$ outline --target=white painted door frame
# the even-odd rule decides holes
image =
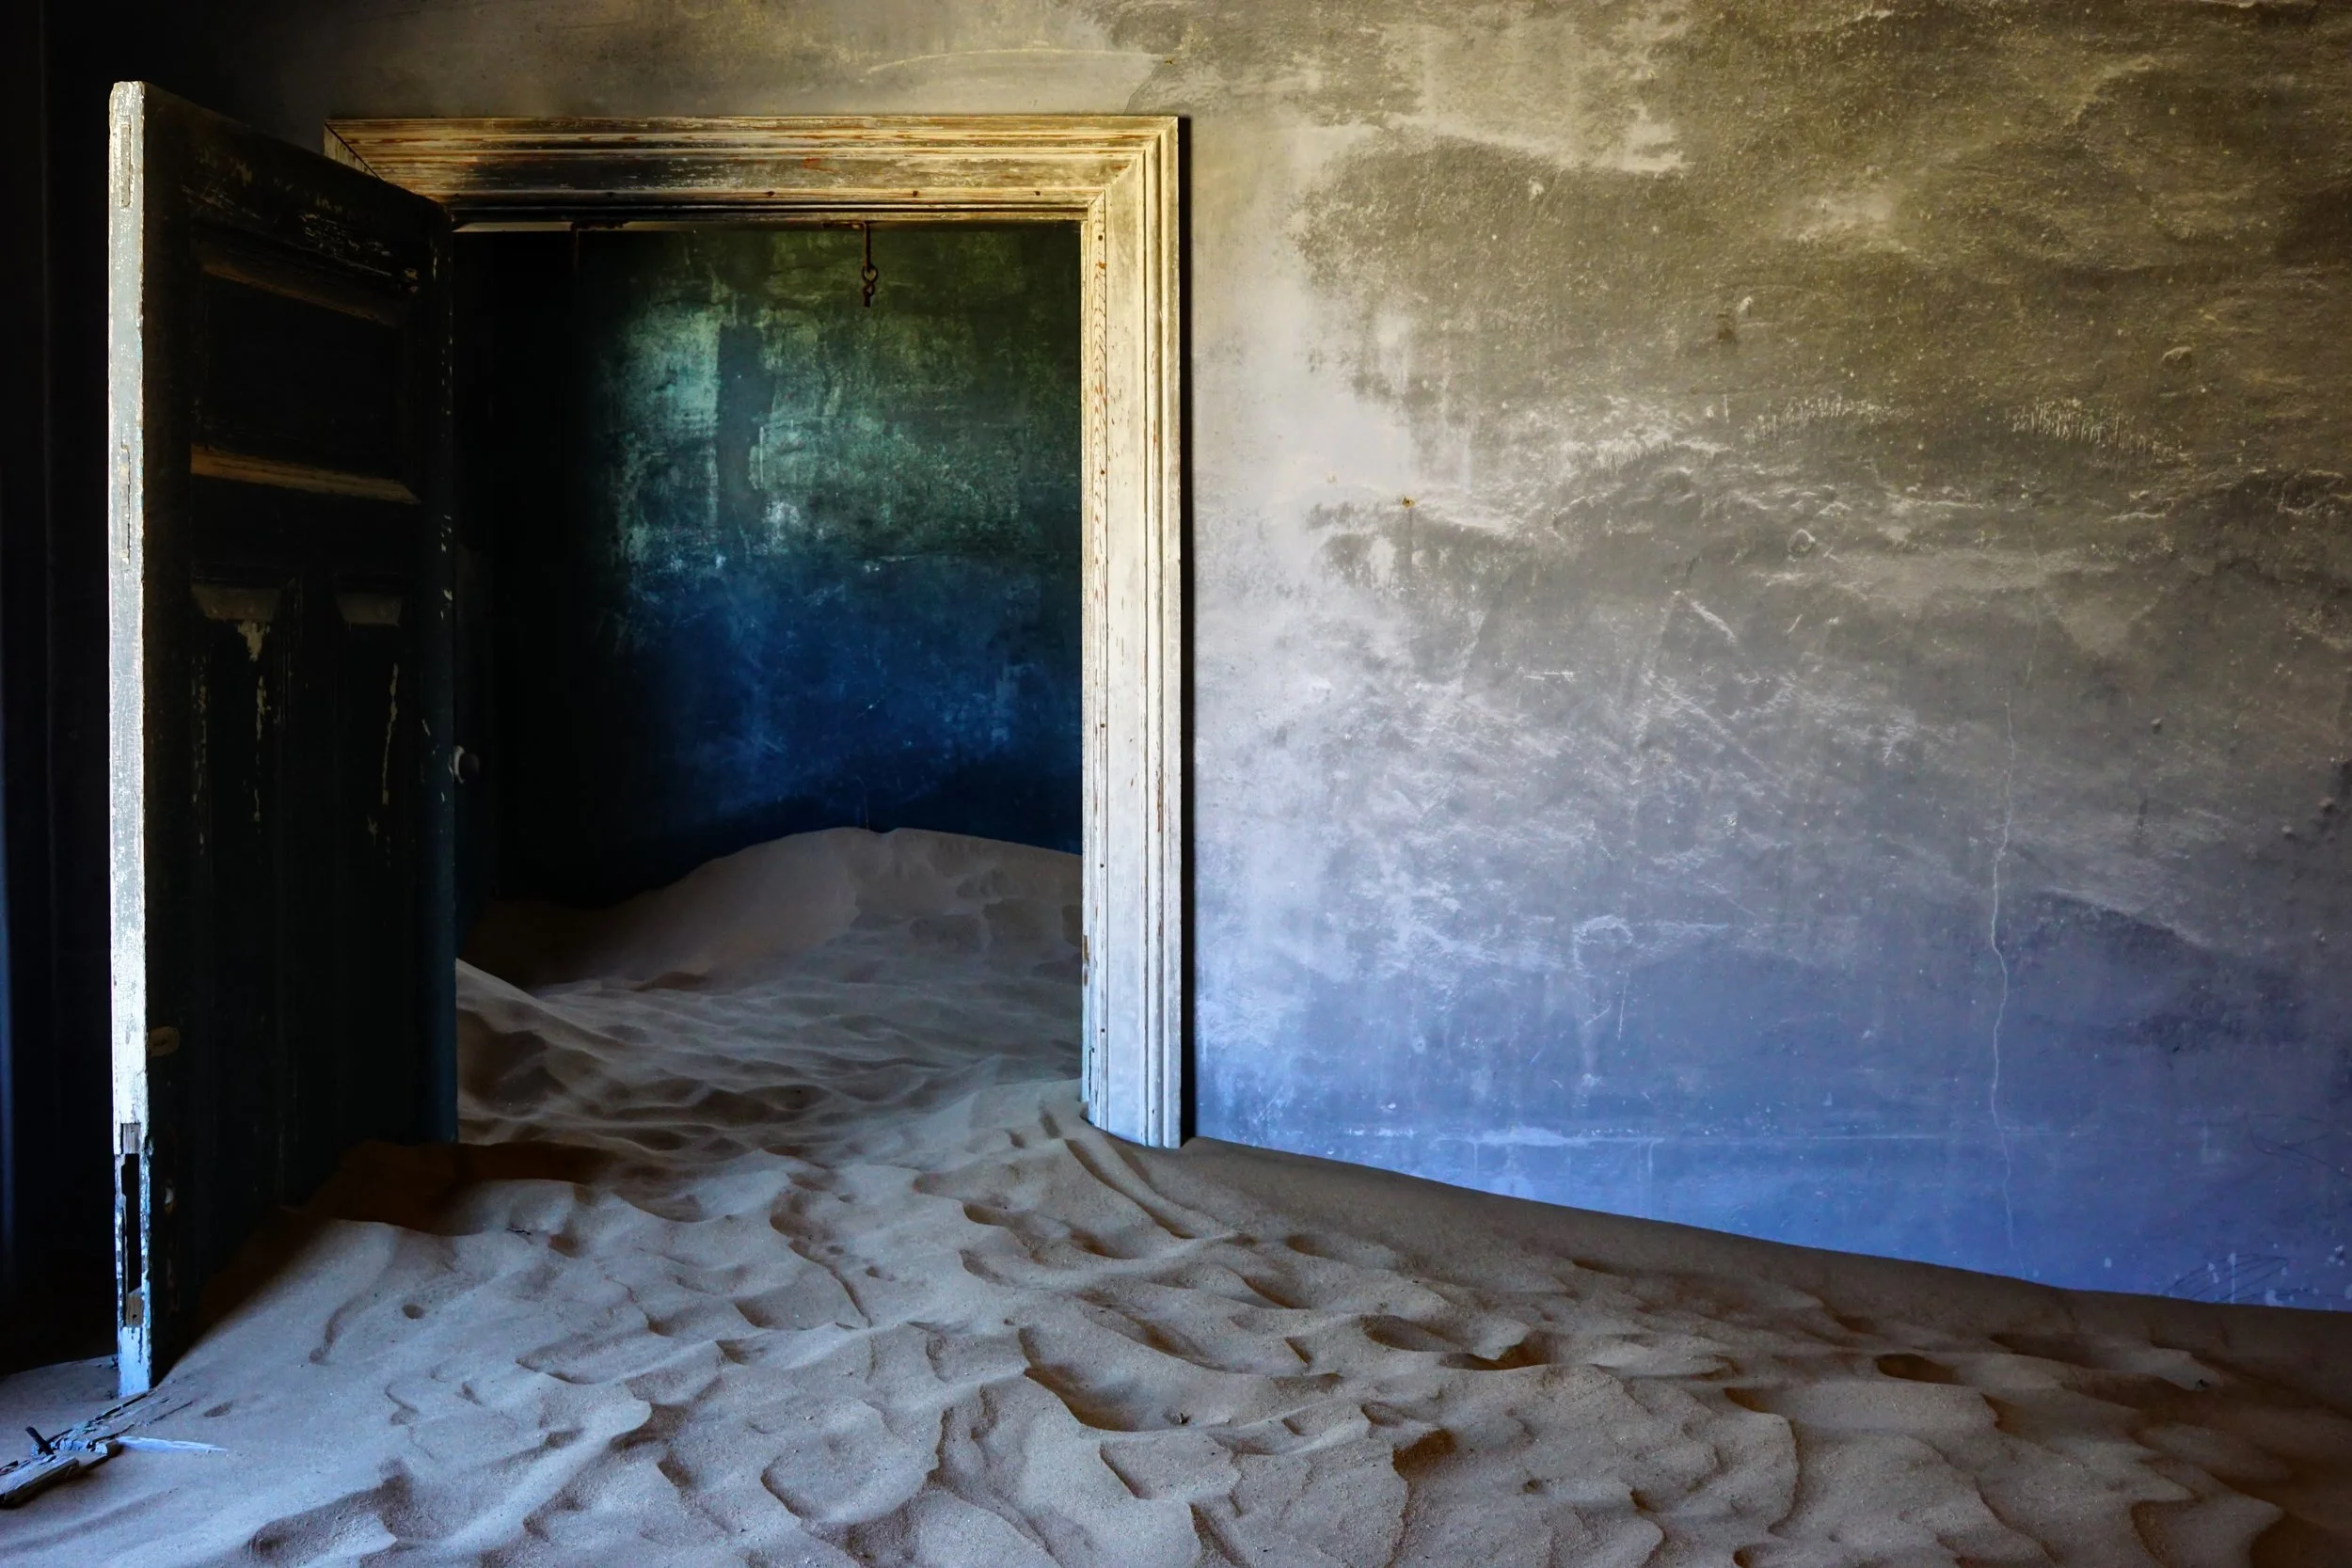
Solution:
[[[445,205],[459,230],[813,221],[1074,221],[1081,230],[1084,378],[1084,619],[1085,1101],[1091,1122],[1146,1146],[1175,1147],[1184,1134],[1185,1015],[1182,312],[1178,122],[1167,117],[1011,116],[631,119],[344,119],[327,125],[328,154]]]

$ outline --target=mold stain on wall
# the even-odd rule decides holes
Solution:
[[[838,825],[918,826],[1075,850],[1079,800],[1078,246],[1067,225],[877,230],[872,244],[882,280],[870,308],[861,301],[862,235],[846,229],[632,232],[481,241],[499,336],[479,376],[492,400],[498,755],[507,880],[530,891],[596,899],[662,883],[709,857],[784,833]]]
[[[1153,111],[1187,117],[1196,1026],[1200,1131],[1571,1203],[2090,1285],[2341,1307],[2352,1301],[2352,1039],[2337,949],[2352,938],[2342,818],[2352,807],[2352,14],[2327,5],[1953,0],[1312,5],[1310,0],[567,8],[569,33],[542,0],[375,11],[246,0],[269,44],[238,67],[255,103],[307,137],[322,112]]]

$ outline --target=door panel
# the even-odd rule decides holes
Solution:
[[[316,1062],[315,1080],[335,1103],[304,1123],[306,1130],[342,1129],[346,1138],[415,1138],[423,1132],[404,1111],[419,1088],[410,1081],[409,1021],[376,1005],[374,999],[399,991],[405,974],[408,941],[418,911],[418,846],[400,827],[415,817],[421,733],[413,721],[415,672],[406,648],[409,597],[393,587],[345,587],[318,606],[312,624],[322,647],[321,734],[329,750],[321,769],[332,784],[319,795],[320,833],[337,847],[317,868],[329,880],[316,895],[343,915],[310,974],[325,983],[317,1004],[331,1024],[314,1038],[335,1048]],[[342,1148],[315,1143],[306,1149],[307,1170],[320,1178],[330,1170]]]
[[[201,274],[196,307],[201,325],[196,405],[196,443],[206,450],[284,459],[329,469],[400,481],[410,468],[404,440],[405,325],[359,316],[207,272]]]
[[[449,880],[448,224],[434,204],[133,83],[114,100],[110,372],[110,691],[114,1027],[121,1382],[126,1393],[148,1387],[193,1333],[201,1290],[274,1207],[304,1199],[355,1141],[453,1135]]]
[[[151,1099],[167,1128],[177,1111],[178,1141],[189,1160],[183,1171],[158,1157],[153,1169],[177,1190],[157,1199],[156,1225],[174,1220],[185,1235],[184,1257],[158,1244],[158,1261],[172,1271],[157,1299],[169,1301],[183,1268],[199,1283],[240,1244],[251,1221],[273,1201],[286,1118],[279,1113],[289,1087],[283,1058],[253,1043],[281,1038],[286,967],[277,888],[283,872],[279,845],[287,804],[284,791],[287,677],[293,663],[289,626],[299,587],[283,579],[265,583],[198,582],[191,593],[198,617],[190,638],[193,843],[189,844],[192,908],[220,916],[191,921],[186,939],[188,1006],[168,1063],[151,1053]]]

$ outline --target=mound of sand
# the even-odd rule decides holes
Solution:
[[[1075,863],[1067,856],[932,834],[835,832],[765,845],[598,917],[499,911],[460,977],[466,1148],[359,1151],[314,1207],[247,1258],[244,1294],[149,1402],[148,1433],[221,1444],[226,1454],[131,1453],[0,1522],[0,1557],[24,1562],[1008,1564],[2169,1564],[2352,1563],[2352,1319],[2062,1292],[1928,1268],[1803,1251],[1504,1199],[1201,1140],[1172,1155],[1120,1146],[1085,1126],[1076,1101]],[[0,1420],[59,1421],[92,1367],[0,1383]]]

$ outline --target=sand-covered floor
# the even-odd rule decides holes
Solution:
[[[2352,1564],[2352,1318],[2078,1294],[1521,1203],[1202,1140],[1175,1154],[1126,1148],[1086,1127],[1076,1100],[1075,868],[1069,857],[939,835],[844,831],[762,846],[601,918],[498,911],[461,976],[466,1148],[360,1150],[310,1211],[254,1249],[224,1317],[140,1409],[146,1433],[218,1443],[222,1455],[134,1452],[0,1520],[0,1559],[11,1563],[993,1564]],[[103,1365],[0,1382],[0,1427],[59,1426],[105,1404]]]

